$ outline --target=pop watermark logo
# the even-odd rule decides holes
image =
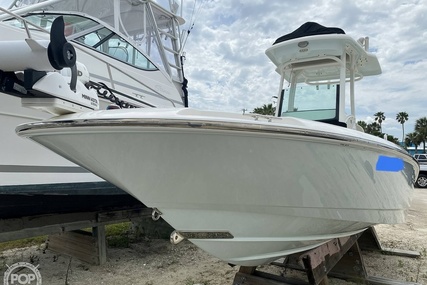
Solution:
[[[39,265],[35,266],[33,264],[25,262],[19,262],[9,266],[7,265],[8,269],[4,272],[4,285],[42,285],[42,278],[38,268]]]

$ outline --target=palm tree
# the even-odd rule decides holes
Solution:
[[[415,131],[419,133],[422,139],[423,145],[423,150],[425,154],[427,135],[427,117],[423,117],[421,118],[416,120],[415,127]]]
[[[421,142],[423,142],[422,135],[419,133],[415,131],[416,132],[408,133],[406,136],[405,142],[408,147],[411,143],[414,144],[415,148],[415,153],[417,153],[417,149]]]
[[[380,130],[380,125],[378,123],[374,122],[367,124],[365,131],[367,133],[376,136],[382,137],[382,132]]]
[[[395,144],[400,146],[399,139],[395,137],[392,135],[387,135],[387,140],[391,142],[395,143]]]
[[[386,118],[384,114],[384,112],[378,112],[374,114],[375,118],[375,121],[378,122],[380,129],[381,134],[382,132],[382,123]]]
[[[258,107],[253,110],[253,114],[254,113],[265,115],[274,115],[275,113],[276,108],[272,106],[274,105],[272,104],[267,104],[269,105],[264,104],[262,107]]]
[[[402,126],[402,144],[404,141],[404,124],[407,120],[408,122],[408,114],[405,112],[400,112],[396,114],[396,119]]]
[[[359,120],[361,121],[357,121],[357,125],[358,125],[363,128],[364,131],[366,132],[367,127],[367,123],[364,121]]]
[[[404,140],[404,144],[405,148],[406,149],[411,146],[412,142],[412,140],[407,136],[409,135],[408,133]]]

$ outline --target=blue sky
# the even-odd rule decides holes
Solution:
[[[264,52],[277,38],[294,30],[307,21],[317,22],[325,26],[340,27],[349,35],[356,39],[366,36],[370,37],[370,50],[378,56],[383,71],[382,75],[363,79],[356,84],[356,119],[372,122],[374,113],[381,111],[385,113],[386,119],[383,123],[383,131],[402,139],[402,127],[395,119],[397,113],[403,111],[409,113],[409,120],[405,125],[405,133],[413,132],[415,120],[427,115],[426,89],[427,57],[427,0],[399,1],[395,0],[383,1],[362,0],[356,1],[334,0],[301,0],[297,1],[283,0],[253,1],[233,0],[200,0],[194,1],[184,0],[184,16],[187,21],[183,28],[189,28],[191,24],[191,12],[194,6],[198,12],[193,18],[196,22],[187,41],[186,50],[185,74],[189,81],[189,103],[192,108],[238,112],[244,109],[251,111],[256,107],[271,103],[278,90],[279,76]],[[4,5],[11,0],[0,0],[0,5]],[[158,0],[162,3],[167,0]]]
[[[265,50],[272,45],[275,39],[294,30],[307,21],[314,21],[326,26],[340,27],[349,35],[356,39],[366,36],[370,37],[370,51],[376,54],[384,71],[381,75],[363,79],[356,84],[356,119],[371,122],[376,112],[381,111],[385,113],[386,119],[383,123],[383,131],[402,139],[402,127],[395,119],[397,113],[403,111],[409,113],[409,120],[405,125],[405,133],[413,131],[415,120],[421,117],[427,116],[426,88],[427,58],[427,1],[354,1],[335,0],[311,1],[306,0],[292,1],[275,0],[263,1],[232,1],[196,1],[196,7],[202,5],[187,43],[185,69],[189,82],[190,105],[195,108],[239,112],[244,108],[251,111],[256,107],[272,102],[272,96],[277,95],[279,76],[274,70],[274,66],[265,55]],[[184,1],[187,17],[193,7],[193,1]]]

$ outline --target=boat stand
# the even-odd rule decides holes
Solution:
[[[233,285],[298,285],[303,284],[324,285],[328,284],[328,276],[355,282],[358,284],[393,285],[401,284],[410,285],[418,285],[418,283],[404,282],[378,277],[368,276],[362,257],[361,250],[379,251],[384,253],[409,257],[417,257],[421,256],[418,252],[398,250],[390,250],[382,247],[374,228],[372,227],[362,233],[342,238],[336,238],[318,247],[308,251],[291,255],[279,261],[274,262],[270,264],[283,269],[291,269],[304,272],[308,280],[302,280],[283,276],[282,274],[278,275],[257,270],[257,267],[247,267],[241,266],[234,279]]]

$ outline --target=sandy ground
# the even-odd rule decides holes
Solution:
[[[7,265],[17,262],[31,262],[39,267],[43,281],[43,285],[56,285],[63,284],[78,285],[97,284],[172,285],[219,285],[232,284],[237,267],[233,268],[217,259],[207,254],[187,241],[175,246],[164,240],[146,240],[141,242],[131,244],[129,248],[108,248],[108,255],[109,260],[105,265],[99,266],[89,265],[66,256],[43,250],[43,246],[10,250],[0,253],[0,280],[2,280]],[[376,227],[381,242],[385,247],[417,251],[421,253],[421,258],[413,258],[385,255],[375,252],[364,252],[363,256],[369,275],[378,276],[427,285],[427,190],[416,189],[415,196],[405,224],[395,225],[381,225]],[[356,284],[331,278],[330,284]]]

